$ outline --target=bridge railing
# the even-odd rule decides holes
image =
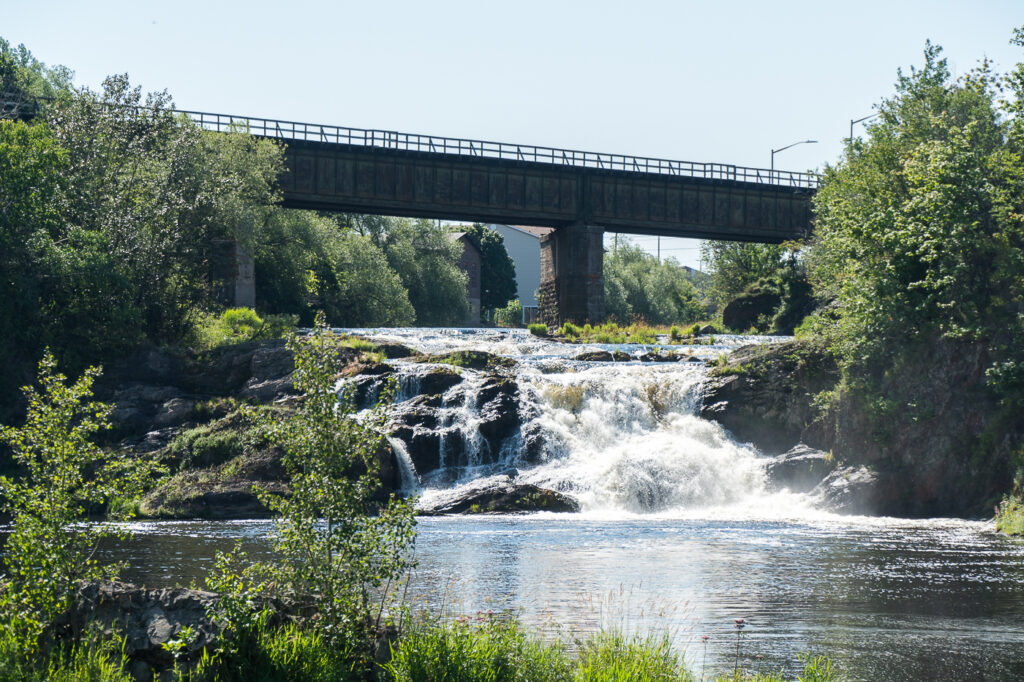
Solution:
[[[820,182],[817,174],[743,167],[727,164],[693,162],[543,147],[386,131],[190,111],[181,111],[202,128],[222,132],[234,130],[270,138],[324,142],[376,148],[524,161],[578,167],[739,181],[795,187],[816,188]]]

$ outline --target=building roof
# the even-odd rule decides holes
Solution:
[[[453,232],[448,234],[449,241],[453,242],[460,241],[467,247],[471,248],[479,253],[480,250],[474,242],[469,236],[467,232]]]
[[[524,225],[518,225],[496,224],[497,225],[515,230],[522,233],[538,238],[538,239],[551,233],[554,229],[549,227],[528,226]]]

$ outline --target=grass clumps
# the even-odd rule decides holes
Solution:
[[[298,317],[294,315],[268,315],[261,317],[253,309],[241,307],[227,309],[219,315],[207,313],[197,313],[193,322],[192,328],[186,342],[198,351],[206,351],[256,340],[281,338],[294,329],[298,323]]]
[[[995,517],[996,527],[998,531],[1009,535],[1024,536],[1024,500],[1019,496],[1007,496],[1003,500],[996,508]]]
[[[621,631],[601,631],[581,644],[573,679],[579,682],[615,682],[633,680],[643,680],[651,682],[686,682],[697,679],[686,670],[680,657],[673,649],[671,639],[667,636],[626,636]]]
[[[563,646],[557,643],[548,643],[529,635],[517,621],[479,613],[476,618],[461,617],[450,623],[438,624],[415,624],[404,633],[394,650],[391,662],[384,667],[388,678],[394,682],[432,682],[439,680],[454,682],[477,682],[481,680],[537,682],[570,682],[573,678],[569,658]]]
[[[620,325],[615,322],[610,322],[594,325],[588,323],[581,326],[566,321],[556,332],[563,340],[574,343],[619,344],[627,343],[632,344],[652,345],[660,343],[677,344],[704,344],[713,343],[713,337],[701,335],[701,330],[710,325],[698,323],[684,329],[678,325],[666,326],[657,326],[649,325],[641,321],[628,325]]]
[[[531,334],[535,336],[542,337],[548,336],[549,332],[547,325],[542,323],[533,323],[528,325],[528,329]]]

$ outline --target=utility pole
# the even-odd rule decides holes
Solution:
[[[661,263],[660,252],[660,235],[658,235],[657,238],[657,255],[659,263],[660,264]]]

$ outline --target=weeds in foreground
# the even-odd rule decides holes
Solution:
[[[1009,535],[1015,535],[1020,536],[1024,535],[1024,500],[1020,497],[1010,496],[1005,498],[996,508],[995,513],[996,530]]]

